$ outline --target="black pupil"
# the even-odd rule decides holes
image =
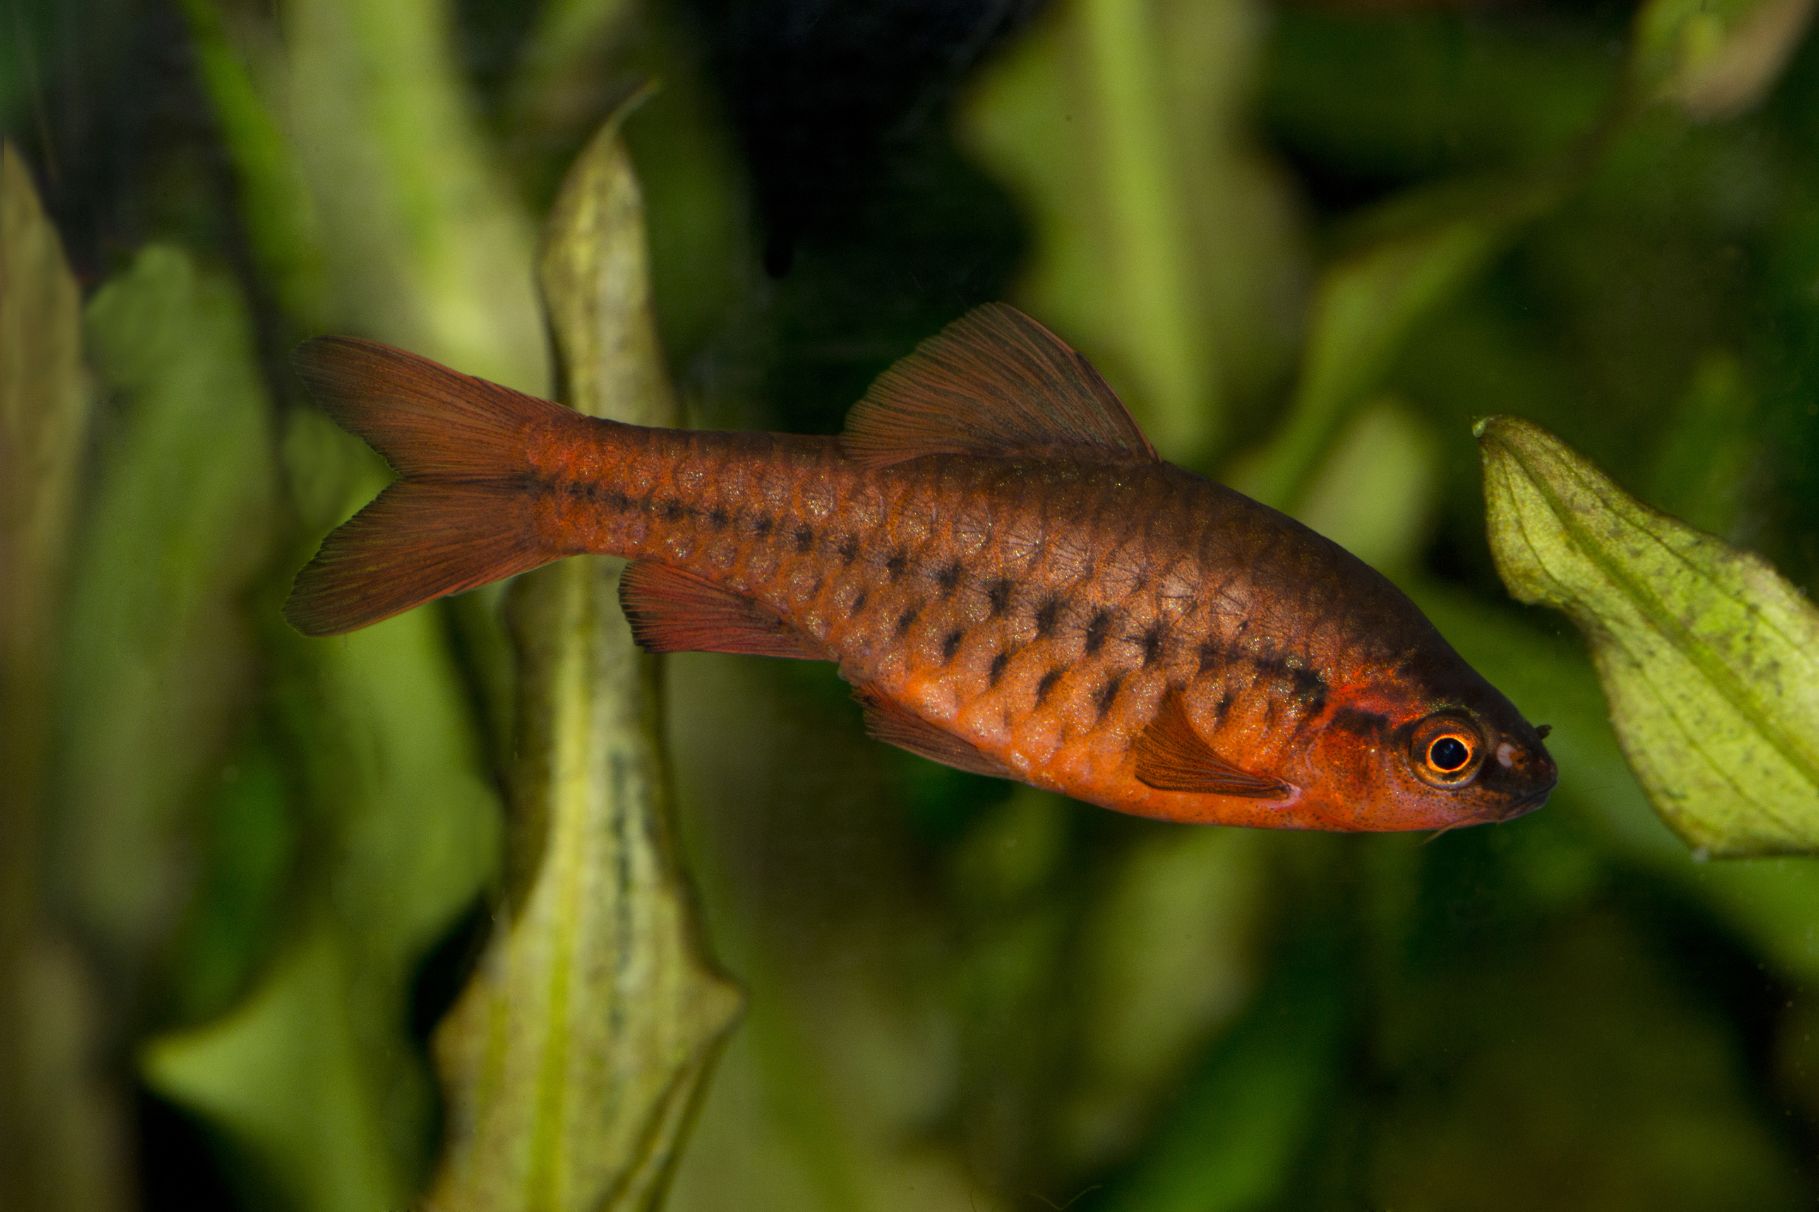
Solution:
[[[1434,741],[1430,748],[1429,755],[1430,760],[1437,769],[1447,772],[1455,771],[1463,767],[1469,759],[1470,751],[1467,745],[1457,737],[1445,736]]]

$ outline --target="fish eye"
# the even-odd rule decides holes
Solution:
[[[1416,774],[1431,785],[1444,788],[1462,787],[1474,778],[1481,766],[1485,746],[1479,730],[1467,720],[1450,714],[1430,716],[1416,725],[1411,741],[1410,756]]]
[[[1464,767],[1470,761],[1471,749],[1468,741],[1456,734],[1447,734],[1433,740],[1429,746],[1427,756],[1428,764],[1438,770],[1450,774]]]

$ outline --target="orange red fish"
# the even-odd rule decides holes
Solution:
[[[836,437],[660,430],[595,419],[373,342],[327,337],[302,347],[298,368],[325,410],[386,457],[401,477],[328,539],[298,579],[285,613],[306,634],[335,634],[568,555],[608,554],[631,559],[620,593],[635,636],[649,650],[728,652],[835,661],[879,739],[964,770],[1015,779],[1119,811],[1178,822],[1353,831],[1429,829],[1508,819],[1540,805],[1557,779],[1540,730],[1458,656],[1417,608],[1383,577],[1330,541],[1258,502],[1160,460],[1119,400],[1084,358],[1022,312],[996,303],[970,312],[882,375]]]

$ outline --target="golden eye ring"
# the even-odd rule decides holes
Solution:
[[[1421,721],[1416,725],[1411,741],[1409,757],[1415,772],[1423,781],[1440,788],[1457,788],[1470,783],[1481,769],[1486,746],[1481,733],[1471,722],[1456,715],[1441,713]]]

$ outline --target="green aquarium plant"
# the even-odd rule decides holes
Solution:
[[[1661,817],[1698,852],[1723,857],[1819,850],[1819,611],[1770,564],[1640,503],[1544,428],[1512,417],[1491,417],[1475,426],[1483,457],[1490,541],[1502,578],[1517,599],[1562,609],[1585,631],[1625,754]]]

